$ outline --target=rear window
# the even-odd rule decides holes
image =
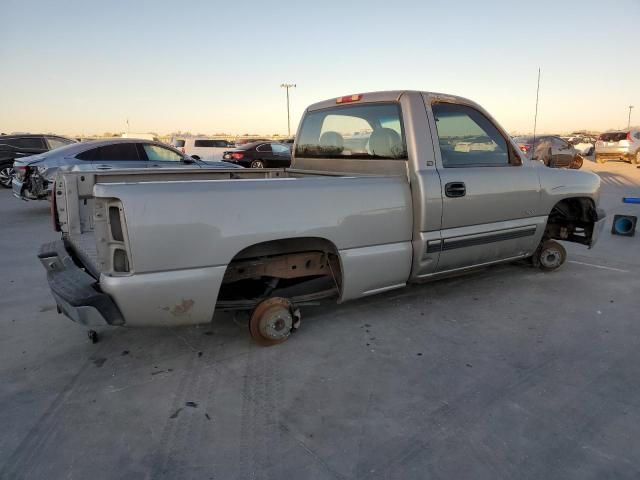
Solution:
[[[395,103],[380,103],[378,104],[342,106],[308,113],[303,121],[296,148],[296,156],[303,158],[338,158],[361,159],[407,159],[406,144],[399,105]]]
[[[604,133],[600,135],[599,140],[611,142],[615,142],[619,141],[624,140],[627,138],[628,132],[607,132],[609,133]]]
[[[179,148],[183,148],[185,145],[185,140],[174,140],[173,145],[175,147]]]

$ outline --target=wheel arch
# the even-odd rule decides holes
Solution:
[[[253,259],[276,258],[288,255],[310,252],[321,252],[327,255],[330,270],[329,274],[333,277],[338,288],[341,291],[343,283],[343,261],[339,251],[335,243],[328,239],[323,237],[294,237],[275,239],[257,243],[243,248],[236,253],[232,258],[226,268],[225,276],[238,263]]]
[[[543,240],[550,239],[556,239],[569,241],[586,245],[590,245],[595,223],[598,218],[597,209],[593,198],[582,196],[564,198],[556,202],[549,213],[547,223]]]

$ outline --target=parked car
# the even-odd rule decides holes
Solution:
[[[205,162],[191,158],[175,149],[159,142],[118,138],[90,141],[70,144],[55,150],[14,161],[15,175],[13,182],[13,192],[16,197],[28,200],[48,199],[54,177],[59,171],[78,170],[84,171],[97,169],[103,171],[124,168],[234,168],[234,166],[220,162]]]
[[[286,168],[290,166],[291,162],[291,150],[287,145],[277,142],[254,142],[242,145],[233,150],[225,151],[223,155],[223,162],[227,162],[251,168]]]
[[[300,321],[300,304],[331,298],[343,302],[492,264],[528,258],[545,270],[558,269],[568,256],[557,239],[593,247],[603,226],[604,213],[599,207],[600,177],[590,172],[548,168],[525,157],[491,116],[476,103],[456,96],[409,91],[387,91],[329,99],[307,107],[299,127],[291,169],[260,170],[250,169],[219,173],[197,172],[187,182],[162,171],[144,182],[123,171],[116,175],[95,174],[80,183],[79,172],[61,172],[56,179],[54,220],[65,239],[44,245],[38,255],[47,272],[47,280],[61,313],[84,325],[168,326],[209,323],[215,310],[250,310],[249,332],[258,343],[268,345],[284,342]],[[480,134],[494,143],[492,149],[455,150],[455,143]],[[356,131],[369,130],[367,142],[347,145],[344,138]],[[90,248],[91,255],[78,254]]]
[[[519,136],[514,138],[520,149],[530,159],[542,161],[546,166],[554,168],[563,168],[580,169],[583,164],[583,158],[574,146],[567,141],[558,136],[548,135],[540,136]]]
[[[188,155],[197,160],[210,161],[220,161],[225,150],[227,150],[233,145],[228,141],[223,139],[219,139],[204,137],[196,137],[192,138],[173,138],[172,145],[183,153]]]
[[[568,140],[571,145],[582,155],[588,156],[592,155],[595,151],[595,144],[597,140],[595,137],[585,136],[574,136]]]
[[[633,164],[640,164],[640,129],[635,128],[633,129],[615,132],[607,132],[600,135],[595,145],[595,158],[598,163],[604,163],[608,160],[621,160],[628,161]]]
[[[25,134],[21,135],[0,135],[0,186],[7,188],[11,188],[11,184],[15,174],[13,165],[15,160],[46,152],[75,142],[75,140],[60,136],[36,134]]]

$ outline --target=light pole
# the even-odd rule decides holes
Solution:
[[[287,106],[287,112],[288,130],[288,134],[289,138],[291,136],[290,123],[290,117],[289,96],[289,89],[291,88],[295,88],[297,84],[291,84],[283,83],[282,85],[281,83],[281,88],[285,88],[286,90]]]
[[[633,105],[629,105],[629,109],[628,122],[628,128],[627,126],[628,130],[630,127],[630,123],[631,111],[634,107]]]

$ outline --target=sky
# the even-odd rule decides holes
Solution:
[[[286,98],[282,83],[297,84],[291,91],[292,134],[306,106],[324,99],[377,90],[413,89],[461,95],[482,104],[509,132],[527,133],[533,130],[538,66],[542,69],[537,132],[567,132],[580,129],[603,130],[627,127],[628,105],[634,105],[631,124],[640,124],[640,0],[539,0],[517,1],[487,0],[349,1],[247,1],[83,0],[0,0],[0,132],[50,132],[69,135],[91,135],[127,131],[126,120],[132,133],[154,132],[162,134],[175,131],[277,134],[287,134]]]

